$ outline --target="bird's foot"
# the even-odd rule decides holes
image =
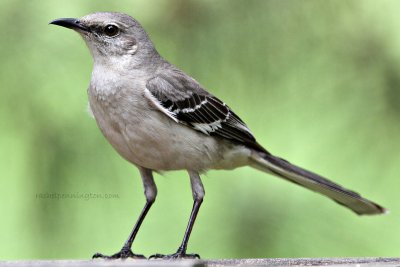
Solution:
[[[109,260],[118,259],[125,259],[129,258],[136,259],[146,259],[146,257],[142,255],[133,253],[130,248],[122,248],[121,251],[110,256],[109,256],[99,253],[94,254],[92,258],[94,259],[96,258],[100,258]]]
[[[188,259],[200,259],[200,256],[197,254],[186,254],[186,252],[184,251],[178,250],[176,253],[168,255],[160,254],[155,254],[149,257],[149,259],[160,259],[169,260]]]

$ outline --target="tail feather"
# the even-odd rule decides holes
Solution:
[[[254,152],[251,158],[252,159],[251,166],[258,169],[275,175],[302,186],[324,195],[330,198],[336,202],[350,209],[360,215],[369,215],[387,213],[387,210],[381,206],[371,201],[364,198],[356,192],[349,190],[318,175],[294,165],[285,160],[272,155],[258,152]]]

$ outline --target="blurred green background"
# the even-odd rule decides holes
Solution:
[[[0,87],[0,219],[0,259],[73,258],[89,258],[94,252],[113,253],[120,249],[144,204],[141,181],[137,170],[118,155],[104,139],[93,120],[86,114],[87,94],[92,62],[88,51],[78,34],[66,29],[47,25],[53,19],[63,17],[79,17],[95,11],[117,11],[130,14],[141,22],[164,57],[194,77],[206,88],[227,102],[252,130],[259,142],[272,152],[361,193],[391,210],[388,216],[359,217],[328,199],[292,184],[249,168],[243,168],[232,171],[211,171],[203,177],[206,197],[191,239],[188,252],[198,252],[205,258],[384,256],[399,256],[400,228],[399,176],[400,172],[400,1],[281,1],[229,0],[211,1],[149,0],[135,1],[106,1],[1,0],[0,5]],[[155,178],[159,191],[158,199],[146,219],[134,245],[135,252],[149,255],[156,252],[173,253],[180,244],[192,204],[189,180],[186,172],[172,172]],[[57,199],[39,196],[53,194],[113,194],[115,198],[73,198]]]

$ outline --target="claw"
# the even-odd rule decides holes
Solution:
[[[124,247],[121,251],[110,256],[109,256],[99,253],[94,254],[92,258],[94,259],[96,258],[100,258],[109,260],[118,259],[125,259],[129,258],[136,259],[146,259],[146,257],[142,255],[138,254],[134,254],[130,249],[124,249]]]
[[[200,259],[200,256],[197,254],[187,254],[183,252],[179,252],[179,251],[177,252],[169,255],[159,254],[155,254],[149,257],[149,259],[160,259],[169,260],[186,259]]]

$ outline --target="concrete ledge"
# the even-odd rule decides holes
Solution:
[[[391,267],[400,267],[400,258],[272,258],[270,259],[235,259],[213,260],[204,260],[205,266],[253,266],[264,267],[271,266],[276,267],[278,266],[283,267],[290,266],[294,267],[299,266],[322,266],[361,267],[371,267],[376,266],[382,267],[386,266]]]
[[[278,266],[283,267],[290,266],[294,267],[299,266],[319,266],[362,267],[400,267],[400,258],[297,258],[290,259],[276,258],[274,259],[244,259],[200,260],[184,260],[176,261],[154,260],[115,260],[111,261],[98,259],[94,260],[32,260],[10,261],[0,261],[0,266],[11,266],[18,267],[33,266],[56,267],[79,267],[83,266],[96,267],[125,267],[129,266],[136,267],[194,267],[240,266],[250,266],[265,267],[269,266],[276,267]]]

